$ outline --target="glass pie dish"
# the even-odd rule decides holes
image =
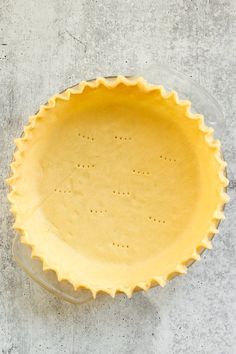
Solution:
[[[180,152],[180,157],[184,154],[185,146],[181,146],[180,139],[171,150],[167,146],[167,140],[163,135],[172,132],[173,126],[172,121],[166,125],[165,122],[158,125],[157,130],[163,129],[163,134],[158,133],[157,137],[163,150],[158,151],[158,167],[155,166],[156,160],[154,160],[152,166],[145,163],[146,158],[142,158],[143,167],[140,166],[138,157],[133,159],[133,152],[136,152],[135,147],[131,145],[135,139],[142,145],[142,150],[139,150],[139,156],[141,152],[147,145],[149,140],[154,140],[155,136],[152,133],[156,129],[153,125],[153,120],[144,112],[142,115],[142,127],[132,135],[131,128],[135,130],[138,125],[139,121],[133,120],[130,126],[125,126],[125,130],[126,134],[122,133],[116,126],[115,120],[111,121],[111,125],[116,127],[116,131],[110,130],[109,135],[112,131],[112,146],[109,140],[109,143],[115,154],[116,160],[113,159],[112,162],[115,167],[115,161],[119,162],[120,156],[125,156],[123,164],[130,175],[127,178],[119,180],[119,183],[124,180],[124,186],[130,180],[129,189],[123,189],[114,184],[114,188],[110,192],[112,200],[112,207],[110,203],[112,211],[108,210],[104,203],[96,203],[92,206],[88,207],[86,200],[82,209],[71,223],[70,229],[64,229],[72,234],[67,235],[66,242],[75,249],[84,248],[84,253],[79,261],[83,262],[85,254],[90,259],[93,254],[99,255],[100,259],[107,259],[109,264],[113,264],[113,268],[111,272],[107,269],[106,277],[114,277],[114,286],[108,282],[109,287],[101,286],[97,286],[96,277],[100,277],[102,266],[98,262],[97,265],[100,270],[99,274],[96,274],[89,285],[85,281],[77,285],[77,280],[73,281],[72,276],[68,277],[65,269],[61,274],[59,270],[56,277],[54,270],[57,269],[50,266],[51,260],[44,262],[43,267],[41,262],[31,258],[30,255],[32,250],[26,249],[29,247],[19,241],[19,236],[16,237],[13,246],[13,251],[14,257],[19,265],[38,283],[53,293],[68,301],[75,303],[80,303],[87,301],[98,293],[107,293],[113,296],[117,293],[123,292],[130,296],[133,292],[141,289],[145,290],[158,284],[164,286],[165,282],[178,274],[184,274],[186,271],[186,267],[190,265],[195,260],[199,259],[199,254],[206,248],[211,248],[211,244],[209,239],[204,239],[201,243],[197,244],[197,249],[184,263],[178,264],[170,271],[166,277],[161,276],[148,276],[150,280],[146,280],[142,271],[139,266],[141,277],[145,281],[140,281],[135,285],[128,287],[119,285],[119,277],[123,277],[127,270],[126,266],[122,266],[131,264],[131,268],[137,263],[135,257],[138,259],[143,257],[143,265],[149,257],[149,251],[152,258],[151,249],[157,247],[157,251],[160,257],[166,258],[159,250],[161,245],[165,246],[165,240],[158,239],[157,246],[153,243],[155,239],[155,232],[161,233],[166,236],[169,244],[172,239],[171,230],[168,233],[165,228],[171,223],[177,225],[176,229],[183,226],[186,220],[187,225],[188,219],[184,216],[181,220],[181,225],[179,225],[175,217],[171,219],[174,214],[174,209],[178,213],[176,208],[170,209],[171,221],[169,222],[166,217],[166,205],[173,203],[172,194],[175,194],[175,181],[171,179],[173,175],[173,166],[181,165],[181,169],[177,175],[182,179],[185,172],[190,176],[191,183],[195,183],[195,178],[197,181],[197,177],[194,172],[198,173],[198,170],[192,169],[191,154],[191,140],[190,142],[187,160],[184,160],[185,165],[181,164],[181,159],[177,153],[175,155],[175,149]],[[137,71],[139,75],[143,76],[150,84],[163,86],[167,92],[174,90],[178,93],[180,100],[173,94],[169,96],[165,96],[162,92],[162,88],[155,88],[155,91],[147,86],[143,82],[136,78],[136,73],[131,72],[123,78],[120,78],[121,82],[115,85],[116,92],[129,107],[129,102],[125,102],[125,98],[128,94],[129,99],[133,100],[134,95],[141,95],[135,102],[138,106],[137,114],[151,104],[153,100],[157,99],[157,95],[152,98],[152,91],[155,96],[158,89],[160,99],[164,102],[163,107],[159,113],[165,116],[166,108],[168,111],[170,105],[173,110],[173,116],[178,116],[179,112],[189,104],[185,101],[181,101],[187,99],[191,101],[191,114],[200,113],[204,115],[206,123],[214,129],[217,138],[221,138],[224,131],[224,119],[221,111],[216,101],[202,88],[197,84],[185,76],[174,71],[162,65],[160,65],[154,68],[150,68],[144,72],[141,70]],[[150,208],[154,194],[153,190],[148,194],[149,189],[143,190],[143,195],[136,197],[139,191],[149,177],[149,185],[154,186],[156,191],[156,176],[160,177],[160,171],[165,170],[164,178],[167,176],[172,193],[165,199],[160,199],[160,204],[165,212],[157,216],[155,208]],[[92,168],[97,167],[100,155],[108,152],[108,147],[99,149],[97,145],[94,153],[89,154],[94,157],[94,162],[87,164],[83,161],[76,164],[76,181],[79,180],[81,184],[85,186],[86,193],[89,195],[89,190],[86,184],[87,179],[90,178]],[[131,222],[129,218],[135,208],[136,212],[145,198],[149,198],[148,204],[145,204],[145,211],[148,213],[145,216],[145,226],[148,230],[149,239],[153,246],[147,246],[147,250],[145,250],[145,241],[137,239],[140,228],[143,232],[143,224],[139,225],[136,213]],[[128,237],[117,235],[118,242],[114,236],[108,246],[110,236],[105,236],[107,227],[109,232],[109,225],[113,225],[115,211],[120,218],[124,217],[124,224],[130,232],[129,237],[130,243],[126,242]],[[82,198],[78,189],[73,189],[73,184],[75,181],[70,182],[70,189],[64,182],[64,176],[62,185],[62,179],[58,179],[61,183],[55,182],[54,190],[57,206],[66,202],[65,195],[71,193],[71,190],[77,193]],[[106,85],[111,85],[117,80],[116,77],[109,77],[98,82],[94,80],[87,80],[88,90],[93,90],[95,84],[97,88],[104,84],[105,89],[101,88],[101,97],[95,99],[98,110],[100,109],[99,102],[100,99],[104,100],[108,97],[108,104],[110,97],[103,96],[106,91]],[[77,138],[83,143],[79,143],[80,149],[88,151],[87,145],[93,143],[94,139],[99,138],[99,135],[96,136],[96,130],[91,130],[91,134],[86,133],[85,125],[77,133]],[[77,244],[77,238],[75,239],[73,232],[78,232],[73,228],[78,216],[80,220],[82,228],[85,223],[86,226],[83,238],[88,237],[87,243],[80,239],[81,244]],[[57,229],[59,217],[56,213],[50,200],[44,206],[44,211]],[[217,228],[220,221],[224,216],[221,210],[217,210],[216,220],[214,226],[210,231],[212,237],[217,232]],[[98,226],[103,228],[104,237],[100,233],[101,242],[94,241],[93,237],[88,236],[94,232],[92,230],[97,232]],[[93,195],[97,197],[96,190],[101,189],[101,183],[93,191],[93,185],[97,183],[96,178],[90,182],[94,184],[90,186],[94,193],[89,200],[94,200]],[[185,200],[188,202],[192,200],[193,204],[190,203],[189,208],[194,207],[194,198],[196,198],[198,191],[196,187],[195,193],[190,199],[188,194]],[[113,97],[111,100],[112,108],[117,106],[118,111],[124,114],[121,107]],[[121,234],[126,229],[116,223],[116,227],[110,226],[115,230],[114,233],[116,236],[119,229]],[[199,118],[199,125],[204,135],[212,132],[203,126]],[[71,253],[71,260],[69,256],[66,261],[68,266],[73,263],[74,268],[74,254]],[[127,155],[130,161],[126,166],[126,157],[124,152],[122,152],[123,146],[128,146],[127,151]],[[35,252],[33,247],[33,256],[42,259],[43,249],[39,252]],[[101,126],[105,141],[107,131],[106,127],[101,119]],[[70,88],[71,92],[77,92],[81,88],[81,83]],[[182,135],[181,128],[178,134],[173,132],[169,139],[174,139],[179,134],[179,140]],[[185,188],[180,187],[178,198],[182,195],[185,199]],[[222,174],[222,189],[225,189],[227,182],[226,178]],[[61,100],[68,100],[66,96],[69,91],[64,91],[61,95]],[[42,235],[42,237],[45,241],[45,245],[50,245],[50,239]],[[102,191],[103,195],[108,192],[106,188],[107,184],[104,182]],[[215,145],[215,141],[210,141],[212,149],[218,149],[217,144]],[[225,193],[221,195],[223,199],[222,205],[227,201],[227,197]],[[45,197],[37,206],[37,212],[42,203],[49,197]],[[194,134],[190,140],[198,139],[199,133]],[[153,127],[153,131],[149,126],[145,134],[142,135],[143,130],[145,131],[147,124]],[[27,228],[33,228],[34,222],[28,222]],[[199,141],[199,149],[203,151],[205,147],[202,147],[201,138]],[[102,174],[102,178],[108,178],[111,173],[110,169],[107,175]],[[46,235],[50,230],[44,228],[41,233]],[[84,210],[89,214],[90,221],[88,223],[88,216],[83,216]],[[135,254],[132,259],[129,248],[132,244],[132,252]],[[62,223],[64,224],[66,219],[61,211]],[[103,243],[108,250],[106,255],[103,251]],[[162,196],[167,189],[161,187]],[[60,162],[57,166],[58,175],[60,172]],[[56,180],[57,174],[48,177]],[[88,108],[87,100],[84,104],[85,110]],[[122,214],[119,210],[126,210],[126,215]],[[190,211],[185,209],[184,213],[188,216]],[[56,133],[59,137],[61,133],[61,128]],[[117,265],[122,264],[121,270],[117,269]],[[63,199],[57,196],[63,192]],[[136,93],[133,93],[133,87],[137,88]],[[147,140],[148,129],[151,133]],[[222,160],[222,169],[226,166]],[[35,220],[41,217],[41,211]],[[40,233],[37,229],[38,235],[36,239],[40,237]],[[110,258],[111,254],[115,261],[113,262]],[[191,131],[192,128],[186,128],[186,131]],[[50,144],[47,148],[50,155]],[[105,224],[101,219],[105,216]],[[102,108],[103,115],[107,112]],[[85,149],[81,144],[87,144]],[[136,235],[136,241],[131,235]],[[94,248],[92,254],[89,249]],[[147,95],[149,101],[145,102]],[[43,170],[48,169],[48,164]],[[68,137],[72,132],[68,131]],[[204,165],[207,170],[207,162]],[[121,173],[124,167],[120,167]],[[216,187],[220,184],[216,181]],[[17,229],[21,229],[22,227],[17,226]],[[24,242],[27,243],[32,245],[32,242]],[[69,154],[66,158],[70,160]],[[102,170],[106,171],[104,165]],[[53,103],[50,103],[53,110]],[[132,166],[129,172],[129,165]],[[98,214],[100,219],[97,222]],[[132,111],[136,108],[132,106]],[[85,173],[85,169],[90,171]],[[97,171],[97,176],[101,172]],[[65,230],[60,233],[65,234]],[[177,250],[179,245],[175,245]],[[127,85],[131,88],[126,89]],[[150,110],[147,114],[151,115]],[[93,113],[89,112],[91,117]],[[71,148],[68,142],[69,150]],[[211,170],[208,174],[211,176]],[[68,213],[71,214],[71,208]],[[93,242],[95,242],[95,246],[93,247]],[[145,97],[142,96],[144,91]],[[133,270],[135,275],[136,269]],[[66,277],[70,278],[69,282]],[[112,251],[115,247],[116,251]],[[101,137],[100,142],[103,142]],[[64,166],[64,171],[67,169]],[[115,177],[112,178],[115,182]],[[46,179],[44,184],[47,184]],[[137,222],[137,227],[134,226]],[[45,249],[50,246],[45,246]],[[124,94],[123,89],[126,90]],[[95,153],[97,149],[97,156]],[[105,215],[110,214],[109,217]],[[64,256],[62,252],[61,257]],[[170,256],[173,257],[174,253]],[[73,284],[74,288],[70,285]],[[73,139],[71,141],[73,145]],[[153,268],[155,268],[153,262]],[[132,209],[133,204],[134,208]]]

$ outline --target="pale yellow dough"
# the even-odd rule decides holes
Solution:
[[[12,187],[11,199],[16,217],[16,228],[22,232],[22,242],[32,245],[34,254],[43,260],[44,269],[54,269],[60,279],[67,279],[77,288],[81,286],[91,289],[94,294],[101,289],[113,295],[118,291],[125,291],[129,296],[136,287],[145,289],[157,283],[164,285],[165,281],[175,274],[185,272],[185,265],[198,258],[198,251],[211,246],[209,241],[216,231],[216,226],[223,215],[221,211],[227,197],[223,191],[228,182],[224,176],[225,165],[220,158],[219,142],[213,140],[211,130],[205,127],[201,116],[190,116],[188,102],[179,102],[175,93],[165,94],[162,88],[148,86],[142,79],[132,80],[119,77],[113,80],[99,79],[89,83],[84,83],[53,98],[32,118],[23,138],[17,142],[18,149],[13,166],[14,176],[9,180]]]

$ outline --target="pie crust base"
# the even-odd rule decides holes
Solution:
[[[150,85],[141,78],[127,78],[120,76],[113,79],[99,78],[90,82],[84,82],[51,98],[47,104],[41,107],[38,113],[31,117],[22,137],[16,140],[17,147],[11,167],[13,174],[8,180],[11,190],[9,197],[15,217],[14,228],[20,232],[22,242],[32,247],[32,256],[42,259],[43,270],[55,270],[59,281],[68,280],[76,290],[82,288],[90,289],[95,298],[98,292],[104,292],[113,296],[119,291],[130,297],[134,290],[146,290],[157,284],[164,286],[167,280],[178,274],[184,274],[188,265],[199,258],[203,249],[211,247],[211,239],[217,231],[218,224],[224,217],[223,208],[228,199],[225,191],[228,181],[225,175],[226,163],[221,159],[220,142],[213,139],[213,129],[205,126],[202,115],[190,113],[190,101],[180,101],[175,92],[166,93],[163,87]]]

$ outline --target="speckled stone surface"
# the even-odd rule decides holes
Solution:
[[[46,1],[2,0],[0,6],[0,178],[0,352],[4,354],[51,353],[85,354],[152,353],[170,354],[197,353],[231,354],[236,353],[236,252],[236,121],[235,117],[236,101],[236,74],[235,67],[236,40],[235,35],[236,23],[235,0],[227,0],[111,1],[84,1],[56,0]],[[220,227],[220,234],[213,240],[213,250],[205,252],[201,261],[193,265],[186,276],[176,278],[163,289],[156,288],[146,293],[138,293],[130,300],[122,296],[114,299],[102,297],[93,302],[78,307],[56,299],[31,281],[15,264],[11,255],[11,245],[14,234],[11,228],[12,220],[6,198],[6,188],[4,182],[13,150],[13,138],[18,137],[29,116],[54,93],[83,79],[106,73],[110,74],[123,73],[135,68],[153,65],[157,61],[167,63],[172,67],[192,77],[211,92],[221,104],[226,120],[226,129],[223,140],[224,155],[228,165],[230,203],[226,209],[226,219]]]

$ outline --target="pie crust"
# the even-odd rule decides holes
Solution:
[[[15,218],[14,228],[20,232],[21,242],[31,246],[32,256],[42,259],[43,270],[55,270],[59,281],[68,280],[76,290],[82,288],[90,289],[95,298],[98,292],[104,292],[114,296],[118,292],[124,292],[129,298],[135,290],[146,290],[158,284],[162,286],[175,275],[186,273],[186,267],[199,258],[204,248],[211,248],[211,239],[217,232],[218,223],[224,218],[223,208],[228,199],[225,191],[228,181],[225,175],[226,162],[222,160],[219,141],[213,139],[213,129],[205,126],[202,115],[190,113],[190,101],[180,101],[175,92],[166,93],[163,87],[150,85],[142,78],[127,78],[120,76],[112,79],[100,78],[80,84],[52,97],[46,105],[42,106],[36,115],[31,116],[22,136],[15,141],[17,146],[11,166],[13,174],[7,181],[11,189],[9,196]]]

